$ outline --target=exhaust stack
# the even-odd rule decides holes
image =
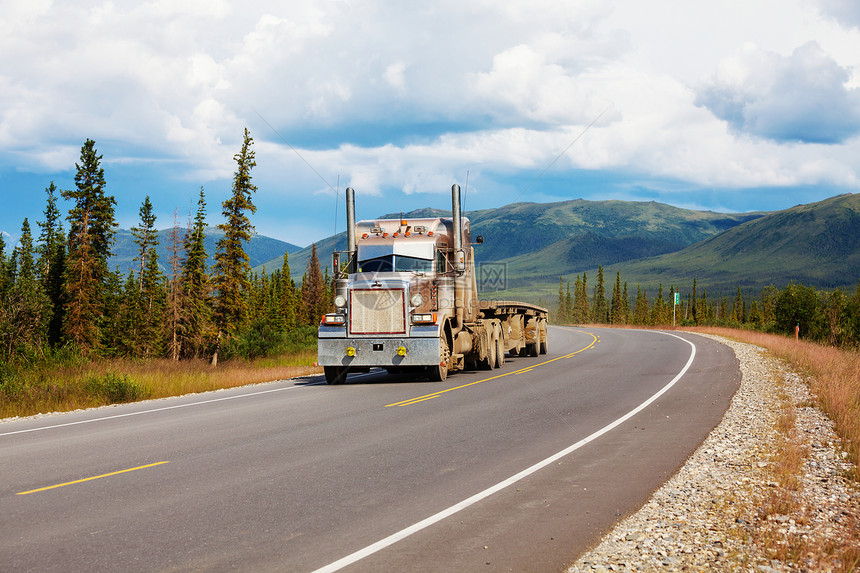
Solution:
[[[348,273],[355,273],[357,270],[357,252],[355,232],[355,209],[354,192],[353,188],[349,187],[346,190],[347,229]]]
[[[461,273],[465,272],[465,254],[462,243],[462,226],[461,215],[460,192],[460,188],[458,184],[452,185],[452,201],[453,223],[453,230],[454,254],[455,258],[454,265],[456,272]]]

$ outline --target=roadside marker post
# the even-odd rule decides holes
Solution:
[[[676,323],[676,307],[679,303],[680,299],[678,291],[674,293],[673,308],[673,327],[675,327]]]

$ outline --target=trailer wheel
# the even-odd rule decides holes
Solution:
[[[440,339],[440,357],[439,364],[428,367],[430,381],[443,381],[447,378],[448,370],[448,363],[450,359],[450,351],[447,340],[447,337],[443,335]]]
[[[496,343],[496,367],[500,368],[504,365],[505,361],[505,354],[501,347],[503,343],[501,340],[497,339],[495,345]]]
[[[492,333],[487,333],[487,353],[486,357],[478,362],[482,370],[491,370],[495,368],[497,361],[496,351],[497,347],[496,340]]]
[[[325,366],[324,371],[326,380],[329,385],[339,385],[344,383],[349,370],[350,369],[347,367],[329,366]]]
[[[548,333],[545,327],[541,329],[541,339],[539,347],[539,353],[543,355],[543,354],[547,354],[548,350]]]

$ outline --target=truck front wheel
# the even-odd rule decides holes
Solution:
[[[443,381],[447,378],[448,370],[448,362],[450,359],[450,350],[448,345],[447,338],[443,335],[440,340],[440,357],[439,364],[428,368],[431,381]]]
[[[324,371],[326,380],[329,385],[336,385],[343,384],[348,373],[348,367],[329,366],[325,366]]]

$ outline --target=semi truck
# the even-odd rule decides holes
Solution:
[[[460,188],[456,183],[452,187],[452,217],[378,219],[355,222],[354,189],[346,188],[347,250],[332,253],[334,292],[334,311],[323,315],[318,332],[318,364],[323,366],[328,385],[343,384],[350,372],[365,372],[372,368],[384,368],[390,373],[415,373],[435,381],[445,380],[450,373],[463,370],[499,368],[504,364],[506,355],[535,356],[547,353],[547,308],[521,302],[480,300],[474,246],[484,242],[478,235],[473,244],[469,219],[461,215]]]

